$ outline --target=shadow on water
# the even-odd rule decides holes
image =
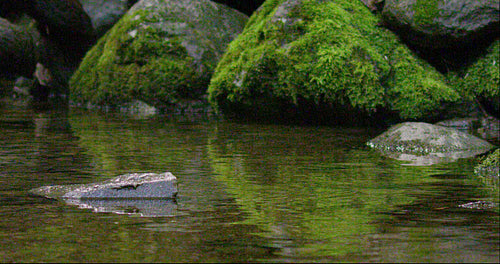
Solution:
[[[498,209],[474,211],[456,207],[459,203],[480,200],[495,200],[497,193],[472,175],[474,160],[466,160],[435,166],[409,167],[380,155],[366,146],[364,142],[381,132],[354,128],[308,127],[238,124],[220,121],[162,119],[158,118],[135,120],[116,114],[101,114],[74,109],[68,112],[48,111],[39,112],[20,107],[2,106],[0,110],[0,209],[0,259],[7,262],[89,262],[254,262],[258,261],[295,262],[353,261],[368,262],[405,262],[494,261],[498,259]],[[177,203],[172,202],[157,206],[167,212],[161,217],[147,217],[147,210],[128,202],[118,203],[111,214],[102,200],[80,207],[61,202],[26,195],[28,189],[53,184],[80,184],[100,181],[125,173],[171,171],[179,180]]]

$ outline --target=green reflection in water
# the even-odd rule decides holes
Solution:
[[[341,256],[361,252],[368,247],[365,236],[377,232],[377,225],[372,223],[382,216],[378,213],[391,211],[398,205],[411,204],[415,199],[411,194],[420,186],[437,181],[431,176],[437,172],[430,167],[408,167],[386,159],[363,147],[364,140],[370,136],[364,131],[337,130],[333,129],[291,128],[274,131],[272,126],[255,127],[245,126],[240,127],[220,125],[214,138],[210,139],[208,146],[211,163],[217,175],[217,179],[226,184],[228,191],[236,197],[237,203],[251,215],[245,222],[265,226],[266,233],[260,234],[272,240],[273,246],[287,248],[287,241],[302,241],[300,248],[295,245],[282,251],[292,256]]]

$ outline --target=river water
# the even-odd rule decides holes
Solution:
[[[0,104],[0,261],[5,262],[346,262],[497,262],[499,258],[499,209],[479,210],[460,208],[459,204],[481,200],[498,202],[498,185],[475,176],[472,171],[476,161],[471,159],[431,166],[405,166],[400,162],[383,157],[365,145],[366,141],[381,132],[369,129],[242,124],[225,121],[182,118],[166,118],[136,119],[117,114],[106,114],[73,109],[69,111],[36,111],[23,107]],[[130,207],[118,212],[105,212],[29,195],[27,190],[45,185],[87,183],[104,180],[124,173],[169,171],[178,177],[179,193],[176,203],[167,203],[162,215],[147,215]]]

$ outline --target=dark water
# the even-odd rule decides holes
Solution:
[[[498,187],[473,175],[474,160],[462,160],[453,163],[423,167],[404,166],[399,162],[382,157],[365,146],[365,142],[379,132],[359,129],[240,124],[218,121],[190,121],[174,119],[135,120],[118,115],[102,114],[73,110],[69,112],[39,112],[0,104],[0,262],[314,262],[499,262],[499,209],[475,210],[459,208],[459,204],[481,200],[498,202]],[[160,217],[144,217],[133,212],[101,213],[56,201],[27,195],[29,189],[45,185],[95,182],[129,172],[159,172],[170,171],[179,179],[179,196],[169,215]]]

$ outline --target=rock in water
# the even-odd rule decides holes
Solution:
[[[410,165],[430,165],[443,162],[450,162],[460,158],[469,158],[485,152],[494,147],[486,141],[469,134],[453,129],[421,122],[405,122],[392,127],[382,134],[368,142],[367,145],[380,151],[384,155],[399,160],[410,161]]]
[[[53,199],[75,200],[80,199],[84,200],[99,199],[175,199],[177,192],[177,178],[169,172],[159,174],[153,173],[138,173],[122,175],[112,179],[101,182],[86,184],[64,185],[46,186],[30,190],[30,193],[41,196]]]

